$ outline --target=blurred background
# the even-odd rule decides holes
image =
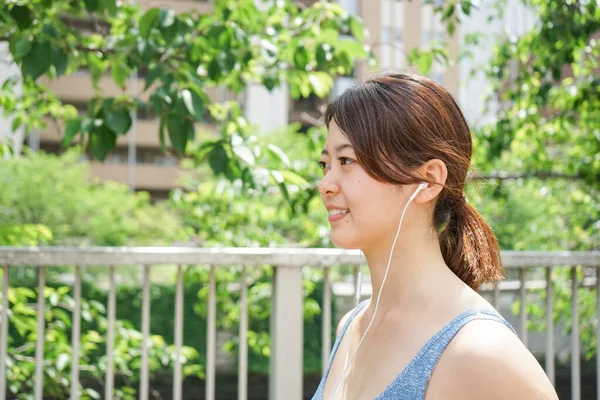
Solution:
[[[327,103],[348,88],[383,70],[405,70],[424,75],[442,84],[455,97],[472,129],[474,148],[466,198],[490,224],[500,241],[507,277],[502,283],[483,287],[482,292],[509,321],[545,369],[563,400],[600,398],[597,361],[600,249],[600,7],[597,1],[541,0],[341,0],[337,1],[245,0],[147,0],[132,2],[109,0],[3,0],[0,16],[0,258],[3,282],[0,327],[0,399],[116,398],[121,399],[310,399],[326,365],[338,320],[354,305],[358,252],[333,250],[328,238],[329,225],[316,188],[321,173],[317,164],[326,133],[322,116]],[[368,276],[362,290],[363,299],[371,295]]]

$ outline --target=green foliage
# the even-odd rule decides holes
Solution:
[[[35,379],[35,343],[37,336],[37,314],[35,302],[38,294],[33,290],[22,286],[9,289],[8,297],[10,309],[9,317],[8,354],[6,361],[8,389],[18,399],[29,399],[33,391]],[[45,305],[44,395],[53,398],[64,398],[69,397],[72,347],[71,340],[71,326],[75,303],[70,294],[71,289],[65,286],[55,287],[47,286],[44,291]],[[80,359],[80,391],[82,399],[98,399],[101,395],[95,390],[102,387],[107,366],[106,353],[106,333],[108,324],[104,304],[95,300],[90,295],[90,299],[81,301],[81,342],[79,351]],[[141,354],[142,334],[127,321],[117,321],[115,328],[115,340],[113,353],[115,380],[115,399],[137,399],[135,387],[139,386]],[[152,335],[149,350],[149,370],[151,375],[161,372],[172,372],[175,350],[173,346],[168,346],[160,335]],[[184,347],[182,351],[183,375],[203,377],[203,369],[199,362],[198,352],[190,347]]]
[[[500,95],[500,100],[507,107],[501,107],[497,122],[483,131],[486,140],[481,143],[488,161],[486,168],[496,168],[495,160],[502,164],[506,170],[515,170],[534,176],[544,176],[571,177],[597,192],[600,187],[600,133],[598,125],[600,100],[599,81],[597,75],[600,42],[593,35],[600,30],[600,6],[596,2],[576,3],[556,0],[552,1],[528,1],[529,5],[540,18],[534,28],[520,37],[511,37],[499,43],[495,50],[495,57],[488,69],[488,76],[493,83],[492,90]]]
[[[107,0],[100,1],[26,0],[16,3],[12,2],[0,13],[0,38],[9,41],[11,54],[21,69],[24,79],[22,96],[16,96],[13,83],[6,84],[0,97],[0,107],[15,117],[14,130],[22,125],[29,131],[43,126],[42,118],[47,115],[67,122],[64,144],[68,145],[76,134],[85,137],[95,159],[103,160],[116,143],[116,136],[126,134],[131,124],[129,113],[140,107],[154,110],[160,121],[160,135],[162,139],[167,129],[171,146],[182,154],[195,136],[195,122],[201,121],[205,109],[211,102],[206,88],[217,85],[238,92],[251,83],[260,83],[271,89],[287,81],[293,98],[306,97],[313,93],[324,98],[333,86],[333,75],[351,75],[356,61],[367,56],[362,44],[364,29],[362,23],[337,4],[318,2],[311,6],[299,8],[288,0],[258,3],[252,0],[217,0],[213,10],[205,15],[194,11],[178,14],[172,10],[153,8],[145,10],[134,4]],[[89,104],[87,115],[80,118],[72,107],[65,106],[37,81],[42,76],[53,78],[74,73],[83,68],[88,68],[97,96]],[[131,72],[145,73],[145,87],[140,94],[148,94],[149,102],[142,101],[139,96],[105,97],[98,85],[101,77],[110,72],[111,79],[124,89],[126,80]],[[84,33],[77,21],[88,20],[89,32]],[[229,159],[222,150],[214,150],[214,158]],[[221,162],[210,163],[219,169]],[[37,105],[32,113],[31,104]]]
[[[582,2],[529,0],[524,3],[538,16],[534,28],[520,36],[501,37],[495,47],[493,61],[485,67],[491,87],[491,97],[500,101],[496,122],[476,131],[474,162],[479,173],[495,175],[500,179],[487,187],[478,201],[480,208],[488,212],[503,249],[528,250],[597,250],[600,242],[600,127],[600,82],[597,75],[600,44],[596,35],[600,28],[600,5],[596,2]],[[580,325],[582,345],[588,357],[596,353],[595,332],[597,321],[595,314],[595,291],[583,287],[579,292]],[[554,317],[556,321],[566,321],[570,332],[571,308],[570,275],[559,270],[554,276]],[[541,310],[542,295],[529,308],[532,328],[544,329],[544,315]]]
[[[78,151],[71,151],[61,157],[42,153],[29,153],[22,158],[5,160],[0,165],[0,184],[2,191],[0,198],[0,245],[67,244],[117,245],[138,244],[150,245],[170,243],[174,240],[183,240],[187,237],[177,218],[170,214],[160,205],[151,205],[148,194],[141,192],[132,194],[125,185],[110,183],[99,184],[90,182],[89,166],[78,161]]]

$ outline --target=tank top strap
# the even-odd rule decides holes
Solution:
[[[496,321],[508,327],[515,335],[517,334],[513,327],[496,311],[484,309],[471,309],[462,313],[452,320],[433,336],[417,354],[404,370],[392,383],[378,399],[385,399],[396,398],[390,395],[397,393],[405,394],[410,393],[410,396],[398,398],[424,399],[426,389],[434,369],[442,354],[451,341],[464,326],[471,321],[476,320],[489,320]]]
[[[333,347],[331,353],[326,373],[328,373],[331,366],[331,364],[336,353],[346,332],[353,320],[356,316],[364,307],[369,301],[368,299],[361,302],[355,307],[350,316],[343,326],[338,337],[337,337]]]

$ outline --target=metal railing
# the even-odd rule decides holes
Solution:
[[[209,265],[208,324],[206,366],[206,399],[215,399],[216,353],[216,268],[235,265],[242,266],[240,288],[239,362],[238,399],[247,400],[248,347],[247,342],[248,320],[248,301],[246,266],[270,265],[274,267],[271,321],[271,350],[269,388],[269,399],[302,399],[303,365],[303,310],[302,267],[323,268],[324,284],[322,338],[322,365],[324,370],[329,358],[331,346],[331,266],[359,266],[359,252],[336,249],[260,248],[167,248],[160,247],[98,248],[78,248],[56,247],[22,248],[0,247],[0,264],[3,268],[2,305],[0,324],[0,400],[6,399],[6,361],[7,353],[9,268],[15,266],[34,266],[38,268],[38,290],[37,310],[43,310],[45,305],[46,268],[53,266],[74,265],[74,306],[72,328],[71,400],[78,399],[81,302],[81,266],[109,266],[108,321],[106,344],[107,362],[104,396],[106,400],[113,399],[114,383],[114,369],[113,354],[115,335],[116,299],[115,268],[143,265],[142,292],[142,335],[139,398],[145,400],[149,398],[149,371],[148,362],[150,329],[150,278],[152,265],[177,265],[174,338],[176,353],[173,372],[173,400],[182,399],[182,368],[180,355],[183,341],[183,265]],[[581,400],[579,323],[577,310],[578,266],[596,267],[596,276],[600,276],[600,252],[520,252],[504,251],[501,256],[506,269],[518,269],[520,273],[519,297],[521,301],[519,335],[527,346],[527,286],[525,271],[530,268],[545,268],[546,285],[547,337],[545,369],[551,381],[555,380],[552,275],[553,266],[571,266],[572,302],[571,369],[572,400]],[[42,400],[45,320],[43,312],[37,312],[37,337],[35,355],[35,400]],[[502,284],[482,288],[493,292],[493,304],[498,310]],[[600,290],[596,311],[600,316]],[[600,279],[596,280],[595,287],[600,289]],[[600,344],[600,327],[596,336]],[[599,362],[596,377],[600,378]]]

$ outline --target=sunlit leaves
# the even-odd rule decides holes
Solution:
[[[337,4],[317,2],[313,6],[300,8],[287,1],[259,10],[255,1],[245,0],[235,2],[220,0],[214,3],[214,11],[202,16],[194,12],[177,14],[172,10],[161,8],[142,9],[135,5],[106,0],[88,0],[83,3],[94,20],[86,33],[71,22],[80,18],[81,9],[68,2],[52,0],[43,4],[32,0],[11,5],[2,15],[11,30],[10,51],[26,77],[30,77],[35,81],[25,87],[22,98],[45,98],[46,89],[36,81],[44,75],[53,78],[85,68],[91,79],[99,102],[105,99],[100,80],[110,79],[130,97],[135,94],[127,91],[128,80],[132,73],[145,74],[145,86],[140,92],[148,91],[149,104],[140,104],[154,110],[160,122],[157,134],[162,138],[168,133],[173,148],[180,153],[186,150],[188,141],[194,140],[194,123],[203,121],[204,111],[210,100],[206,93],[207,82],[239,93],[248,84],[261,83],[271,90],[283,82],[290,82],[292,96],[306,97],[313,93],[323,98],[330,92],[334,75],[352,73],[357,60],[367,56],[363,47],[364,27],[358,18],[349,15]],[[81,125],[78,133],[92,136],[84,142],[94,146],[92,154],[103,158],[113,148],[114,136],[127,132],[130,124],[124,110],[107,113],[94,112]],[[44,113],[29,115],[30,121],[23,117],[16,118],[15,129],[24,124],[27,130],[40,123]],[[244,164],[250,159],[247,151],[239,149],[228,153],[228,157],[241,157]],[[65,143],[71,142],[76,124],[71,124]],[[53,105],[54,116],[61,120],[65,114]],[[9,112],[24,108],[18,104],[4,108]],[[44,21],[33,25],[33,20]]]

